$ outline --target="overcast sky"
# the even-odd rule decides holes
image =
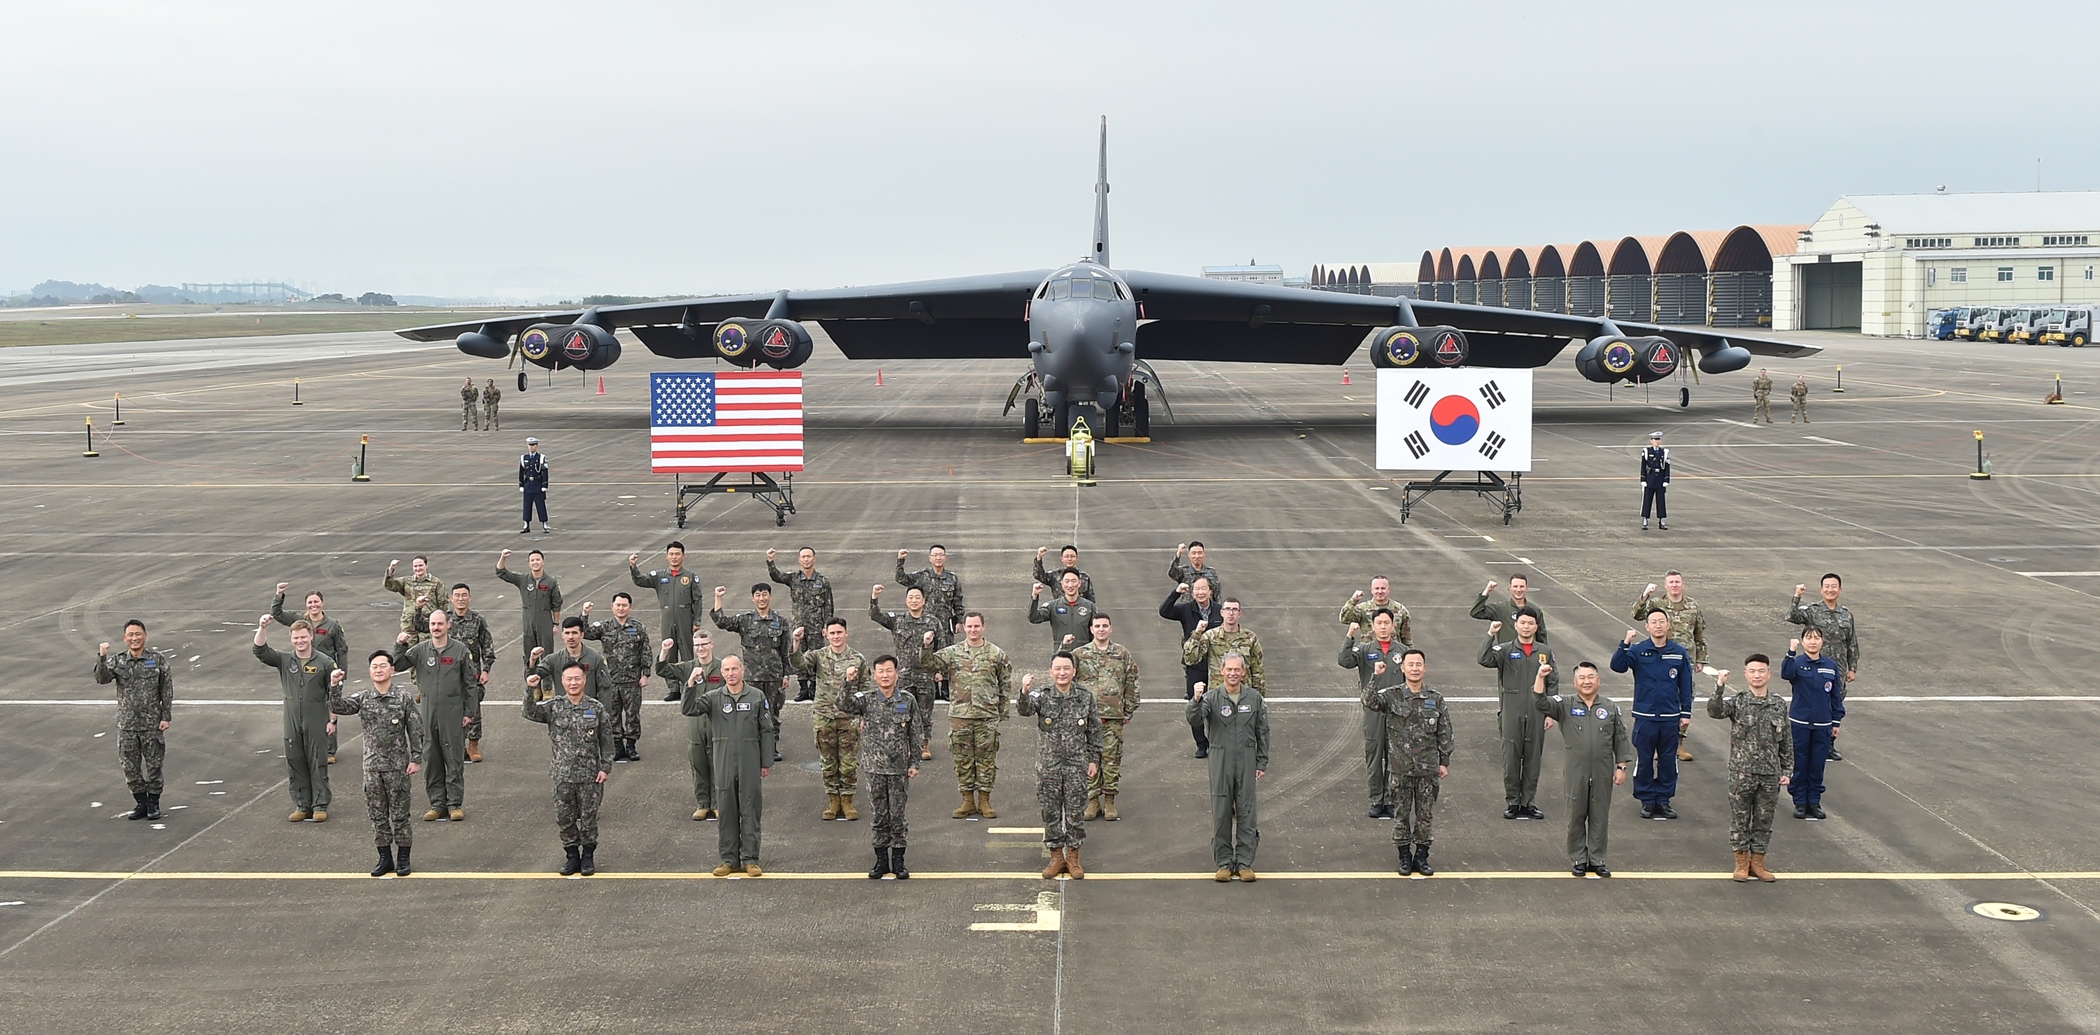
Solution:
[[[1113,257],[1119,266],[1174,272],[1257,258],[1302,277],[1315,262],[1415,261],[1428,246],[1525,243],[1811,220],[1843,193],[2033,190],[2038,156],[2047,190],[2100,188],[2092,107],[2078,69],[2098,52],[2100,13],[2085,4],[1128,3],[802,4],[425,3],[8,4],[5,145],[0,151],[0,290],[57,278],[114,285],[279,278],[335,291],[438,295],[721,292],[861,284],[1050,266],[1082,255],[1088,239],[1098,117],[1109,116]]]

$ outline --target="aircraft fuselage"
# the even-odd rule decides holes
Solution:
[[[1036,375],[1042,382],[1045,406],[1054,414],[1071,403],[1095,403],[1108,413],[1117,403],[1133,372],[1138,308],[1129,286],[1107,266],[1083,261],[1056,270],[1040,284],[1028,307],[1029,347]]]

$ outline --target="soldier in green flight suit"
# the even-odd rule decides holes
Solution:
[[[1566,850],[1572,874],[1580,878],[1594,872],[1599,878],[1612,876],[1606,858],[1611,788],[1625,784],[1627,767],[1633,759],[1629,719],[1616,703],[1599,695],[1602,674],[1594,663],[1583,661],[1576,666],[1574,677],[1577,694],[1570,698],[1548,693],[1551,665],[1541,665],[1532,687],[1535,709],[1556,723],[1563,735],[1565,799],[1569,814]]]
[[[1247,660],[1237,653],[1228,653],[1217,662],[1224,682],[1213,690],[1205,681],[1196,683],[1184,708],[1184,719],[1192,724],[1202,722],[1208,741],[1208,788],[1213,814],[1212,848],[1218,882],[1258,880],[1253,865],[1259,841],[1257,788],[1268,766],[1270,730],[1263,694],[1246,682]]]
[[[1542,723],[1528,696],[1537,668],[1551,668],[1551,648],[1536,641],[1537,613],[1528,606],[1518,609],[1514,621],[1516,636],[1503,642],[1496,639],[1503,625],[1493,622],[1477,660],[1481,667],[1497,669],[1500,693],[1498,714],[1505,794],[1504,820],[1545,819],[1535,802],[1542,762],[1545,730],[1551,723]],[[1549,675],[1546,683],[1550,692],[1558,689],[1558,677]]]
[[[770,774],[769,758],[778,757],[774,741],[776,725],[768,715],[772,706],[764,694],[746,685],[742,658],[732,654],[722,659],[723,685],[704,694],[701,701],[708,712],[713,745],[712,762],[721,862],[712,872],[719,878],[740,871],[749,877],[763,874],[759,861],[761,840],[762,780]]]
[[[328,776],[328,727],[332,724],[328,704],[330,686],[341,682],[344,675],[334,659],[313,649],[312,628],[303,618],[291,624],[292,654],[283,654],[267,645],[267,632],[274,619],[265,614],[258,621],[252,652],[259,662],[279,673],[283,694],[283,742],[289,777],[289,787],[295,808],[288,818],[293,822],[325,822],[332,797]]]
[[[552,652],[557,645],[555,629],[562,624],[563,597],[555,577],[546,571],[544,553],[535,549],[528,553],[528,572],[523,574],[510,571],[506,563],[513,550],[502,549],[496,567],[498,577],[518,588],[521,595],[522,625],[521,651],[529,658],[537,647]],[[550,674],[542,685],[543,691],[552,694],[558,675]]]
[[[284,609],[289,583],[277,583],[274,600],[269,614],[273,621],[288,628],[302,616],[307,621],[312,631],[314,649],[343,665],[349,656],[347,642],[340,623],[328,617],[323,610],[323,594],[319,591],[309,592],[305,598],[305,611],[299,616],[289,615]],[[335,763],[339,744],[337,734],[329,733],[327,741],[327,759],[330,765]]]
[[[723,685],[722,662],[714,657],[711,634],[697,630],[694,634],[693,660],[672,661],[677,646],[670,640],[662,641],[655,673],[672,687],[687,722],[688,760],[697,808],[691,817],[699,822],[717,815],[713,799],[712,740],[708,713],[703,697]]]

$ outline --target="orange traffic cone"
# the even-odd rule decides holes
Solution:
[[[883,372],[881,368],[878,368],[878,373],[876,383],[877,386],[883,386],[884,384]]]
[[[1341,383],[1344,385],[1349,385],[1352,383],[1348,369],[1345,367],[1342,373],[1342,379]]]
[[[596,394],[601,396],[606,395],[605,384],[602,375],[598,380],[598,386]]]

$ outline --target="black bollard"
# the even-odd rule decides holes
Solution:
[[[93,437],[92,418],[87,418],[86,424],[87,438],[87,448],[82,455],[89,458],[99,457],[99,453],[95,448]]]

